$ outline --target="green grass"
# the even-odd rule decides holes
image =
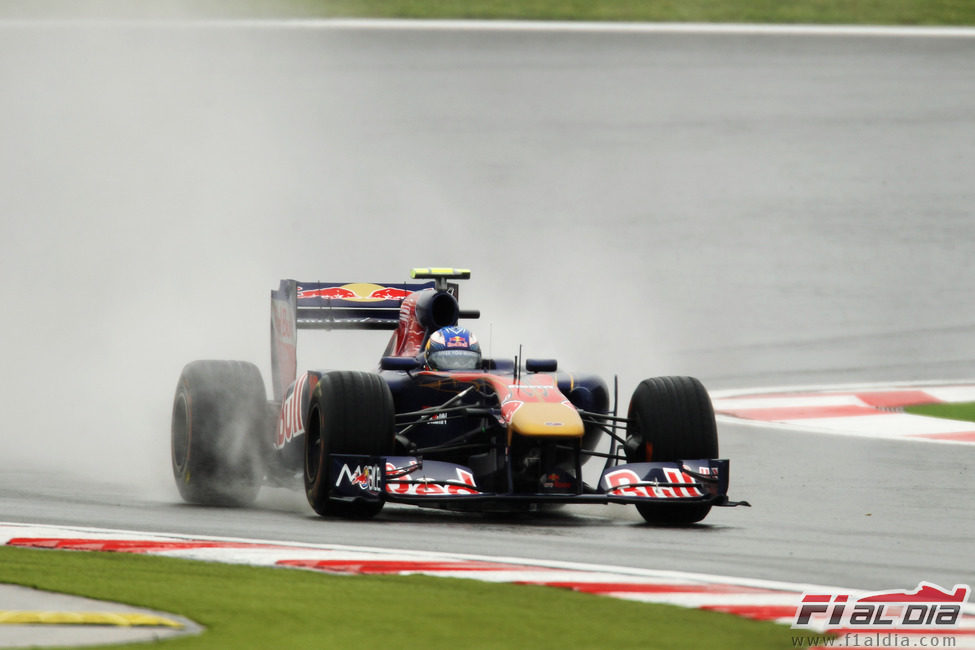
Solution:
[[[170,648],[358,647],[363,644],[415,648],[502,648],[517,647],[678,649],[683,648],[790,648],[797,631],[775,624],[752,621],[729,615],[663,605],[649,605],[537,586],[501,585],[469,580],[414,576],[335,576],[308,571],[240,566],[128,554],[37,550],[0,547],[0,581],[140,606],[190,618],[207,628],[201,636],[180,637],[164,642]],[[146,648],[143,643],[109,648]]]
[[[905,412],[922,415],[957,420],[975,422],[975,403],[940,403],[936,404],[929,404],[905,407]]]
[[[302,5],[309,13],[327,16],[353,16],[431,18],[523,19],[550,20],[730,22],[865,24],[887,24],[898,25],[975,24],[975,4],[969,0],[804,0],[796,2],[777,0],[600,0],[399,0],[306,0]]]
[[[396,0],[155,0],[135,4],[129,0],[0,0],[0,17],[26,17],[42,15],[101,15],[123,17],[179,16],[257,18],[280,17],[335,17],[463,19],[568,20],[601,21],[792,23],[819,24],[938,25],[975,25],[975,3],[970,0],[798,0],[787,2],[780,0]]]

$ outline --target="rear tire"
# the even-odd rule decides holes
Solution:
[[[264,477],[262,440],[270,440],[267,428],[266,394],[260,371],[253,364],[237,361],[194,361],[185,366],[180,377],[173,403],[171,431],[171,453],[173,473],[179,492],[185,501],[201,505],[226,506],[244,506],[254,503]]]
[[[633,394],[628,411],[629,427],[625,446],[627,461],[632,463],[649,461],[668,462],[718,457],[718,438],[713,408],[709,395],[700,381],[692,377],[659,377],[645,380],[638,385]],[[647,522],[656,524],[687,525],[704,520],[712,505],[695,503],[683,504],[645,503],[637,505],[637,509]]]
[[[329,465],[329,454],[384,456],[392,454],[395,434],[395,413],[392,395],[388,386],[378,374],[364,372],[334,371],[322,376],[311,397],[305,439],[304,483],[308,502],[319,515],[353,518],[368,518],[376,515],[383,507],[383,502],[345,502],[329,499],[333,482]]]

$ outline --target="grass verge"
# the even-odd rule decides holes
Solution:
[[[300,5],[310,13],[327,16],[506,19],[611,21],[742,22],[779,23],[926,25],[950,24],[954,25],[975,24],[975,4],[967,0],[806,0],[795,2],[776,0],[640,0],[482,0],[475,2],[463,0],[305,0]]]
[[[975,403],[939,403],[904,407],[905,412],[913,414],[956,420],[975,422]]]
[[[723,614],[663,605],[650,605],[544,587],[484,583],[480,581],[419,576],[337,576],[306,571],[242,566],[126,554],[37,550],[0,547],[0,581],[135,605],[184,616],[206,626],[205,634],[164,641],[171,648],[214,648],[325,647],[354,647],[362,643],[404,644],[410,647],[508,648],[515,647],[601,648],[606,647],[675,648],[790,648],[801,635],[786,627]],[[146,648],[143,643],[105,648]]]

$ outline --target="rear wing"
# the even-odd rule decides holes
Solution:
[[[307,329],[330,330],[394,330],[398,327],[400,306],[403,300],[413,292],[437,286],[435,281],[386,284],[326,282],[303,282],[287,279],[281,281],[278,289],[271,292],[271,341],[272,381],[275,400],[282,400],[289,384],[295,379],[297,370],[296,346],[298,330]],[[459,287],[451,285],[455,297]]]
[[[368,329],[391,330],[397,327],[400,305],[406,297],[415,291],[434,287],[434,282],[388,284],[358,283],[299,282],[292,280],[282,280],[280,288],[272,293],[272,306],[286,301],[289,307],[293,306],[295,314],[294,320],[297,329]]]

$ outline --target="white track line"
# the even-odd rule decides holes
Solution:
[[[70,19],[0,19],[0,28],[74,28],[78,27],[212,29],[302,30],[310,31],[341,30],[558,33],[619,34],[747,35],[841,37],[926,38],[975,38],[975,27],[841,25],[714,23],[591,22],[494,20],[457,20],[367,19],[351,18],[317,19],[290,18],[276,19],[227,19],[168,18],[116,19],[91,17]]]
[[[874,438],[968,445],[975,445],[975,423],[904,413],[900,405],[912,403],[965,402],[975,401],[975,380],[876,384],[818,385],[814,386],[743,389],[713,392],[712,399],[719,421],[790,430]]]
[[[462,553],[422,551],[392,548],[313,543],[260,539],[201,535],[167,534],[138,531],[77,526],[58,526],[12,522],[0,522],[0,545],[7,544],[11,538],[45,537],[164,541],[198,541],[273,547],[263,561],[281,550],[294,549],[290,555],[312,552],[340,553],[342,558],[388,557],[392,556],[420,561],[427,560],[488,562],[592,573],[612,573],[619,582],[629,577],[638,580],[683,581],[720,584],[760,589],[790,591],[821,590],[838,588],[809,583],[795,583],[677,571],[646,569],[621,566],[539,559],[531,559],[512,556],[490,556]],[[245,548],[227,549],[224,558],[238,557],[246,565],[248,559],[260,558],[260,549]],[[206,554],[209,549],[194,549],[193,553]]]

